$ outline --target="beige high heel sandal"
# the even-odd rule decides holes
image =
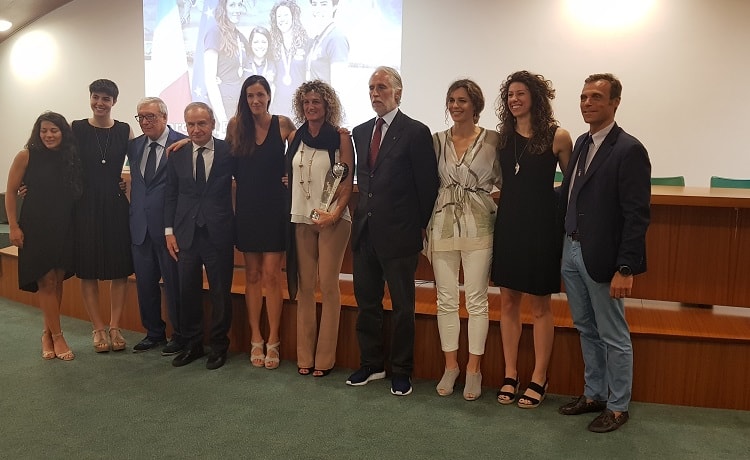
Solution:
[[[113,351],[120,351],[125,350],[126,346],[126,342],[123,336],[122,336],[120,328],[115,328],[109,327],[109,337],[111,341],[111,346]]]
[[[41,339],[42,345],[42,358],[46,360],[51,360],[56,358],[54,350],[54,343],[50,331],[44,329],[42,335]],[[52,343],[52,349],[46,348],[45,350],[45,338],[49,338]]]
[[[106,334],[104,329],[100,329],[92,331],[93,341],[93,346],[96,353],[105,353],[110,351],[110,345]]]
[[[66,361],[70,361],[74,359],[75,357],[74,353],[68,348],[67,350],[61,353],[55,353],[56,357],[61,360]],[[52,339],[54,344],[56,338],[60,337],[64,337],[63,336],[62,330],[60,333],[56,334],[51,334]]]
[[[266,350],[266,354],[264,362],[265,369],[275,369],[279,367],[280,361],[280,355],[279,350],[280,342],[276,342],[275,344],[267,344]],[[271,356],[272,351],[277,356]]]
[[[251,342],[250,359],[251,362],[254,367],[264,367],[265,363],[265,358],[264,349],[265,341],[259,342]],[[261,350],[259,354],[253,353],[257,350]]]

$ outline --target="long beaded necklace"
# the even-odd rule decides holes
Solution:
[[[311,197],[311,177],[312,179],[311,171],[314,155],[318,151],[314,148],[310,157],[308,163],[307,180],[305,181],[303,172],[304,170],[304,148],[306,144],[302,143],[300,152],[299,173],[300,178],[299,183],[308,201]],[[307,182],[307,188],[305,188],[305,182]]]
[[[97,146],[98,146],[102,164],[106,164],[106,157],[109,145],[110,136],[111,128],[102,128],[94,127],[94,131],[97,142]],[[107,137],[103,149],[98,135],[98,129],[106,129],[107,133]]]

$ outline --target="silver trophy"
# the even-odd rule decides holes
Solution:
[[[334,196],[336,190],[341,181],[347,177],[349,172],[349,168],[347,164],[343,163],[335,163],[327,173],[324,183],[323,191],[321,197],[321,202],[318,208],[324,211],[328,211]],[[314,220],[318,220],[320,216],[316,210],[312,210],[310,217]]]

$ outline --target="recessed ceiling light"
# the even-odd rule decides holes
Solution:
[[[12,27],[12,23],[11,22],[6,20],[0,19],[0,32],[4,32],[8,30]]]

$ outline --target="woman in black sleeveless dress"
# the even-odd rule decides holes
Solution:
[[[10,169],[5,200],[10,230],[11,243],[19,248],[18,272],[19,286],[21,290],[37,293],[38,302],[44,316],[44,327],[42,337],[42,358],[49,359],[73,360],[74,355],[66,343],[61,330],[60,315],[63,281],[74,274],[73,253],[73,211],[75,200],[81,195],[82,187],[80,160],[78,156],[72,131],[64,117],[58,113],[46,112],[39,116],[35,123],[25,149],[18,153]],[[27,188],[23,207],[17,220],[17,191],[23,183]]]
[[[125,194],[120,188],[121,174],[127,149],[128,140],[133,137],[129,124],[111,119],[111,110],[117,99],[119,91],[115,83],[101,78],[90,85],[90,104],[93,114],[91,118],[73,121],[72,125],[83,167],[84,189],[75,211],[75,250],[76,274],[81,280],[83,303],[93,324],[93,342],[95,352],[120,351],[125,349],[126,344],[119,327],[125,301],[127,278],[133,271],[132,255],[129,228],[129,203]],[[105,331],[106,323],[99,310],[99,293],[98,280],[111,280],[111,299],[109,331]]]
[[[520,307],[522,295],[526,294],[532,304],[535,366],[531,380],[526,390],[517,402],[520,408],[536,408],[541,402],[547,387],[547,370],[552,349],[554,328],[551,306],[551,294],[560,291],[560,265],[562,242],[562,232],[556,220],[557,195],[554,189],[554,177],[557,164],[564,172],[572,150],[572,142],[568,132],[556,125],[550,102],[555,93],[551,83],[542,76],[522,71],[510,75],[502,85],[497,103],[500,139],[500,158],[503,180],[494,233],[492,281],[501,288],[501,328],[505,366],[505,378],[497,396],[499,404],[510,404],[515,402],[519,385],[517,367],[518,348],[521,332]]]
[[[236,116],[230,120],[226,138],[237,161],[235,176],[236,182],[236,248],[243,253],[245,261],[246,287],[245,297],[251,332],[250,360],[254,366],[275,369],[279,364],[280,327],[282,303],[282,278],[281,267],[289,223],[289,214],[286,189],[282,181],[285,174],[284,155],[287,141],[291,140],[295,129],[290,119],[284,116],[271,115],[268,111],[271,95],[270,85],[263,76],[255,75],[245,79],[240,94]],[[268,345],[264,353],[264,339],[261,334],[260,321],[264,291],[269,325]]]

